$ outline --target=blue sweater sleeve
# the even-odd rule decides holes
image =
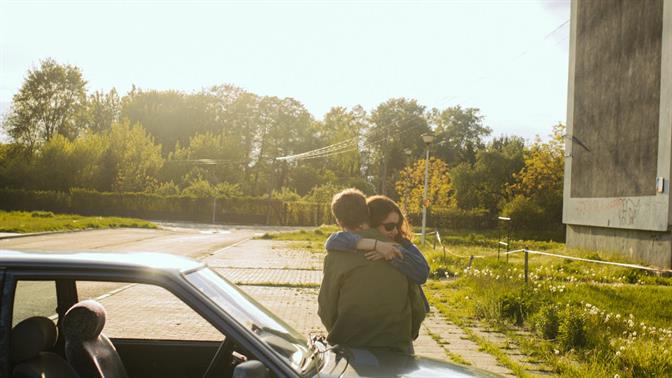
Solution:
[[[399,248],[405,259],[395,259],[391,261],[392,265],[416,284],[421,285],[425,283],[429,275],[429,266],[426,260],[418,248],[411,242],[405,239],[401,244]]]
[[[405,259],[395,259],[390,262],[394,267],[416,284],[421,285],[425,283],[429,275],[429,267],[427,261],[417,247],[407,240],[404,240],[398,247]],[[339,231],[330,235],[325,244],[325,250],[353,251],[357,250],[357,243],[362,239],[361,235],[355,233],[343,231]]]
[[[357,244],[363,237],[355,233],[343,231],[339,231],[331,234],[325,243],[325,249],[328,251],[332,250],[347,251],[351,251],[355,252],[357,249]]]

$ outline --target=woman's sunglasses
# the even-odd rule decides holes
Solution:
[[[391,231],[395,229],[395,228],[399,229],[401,224],[392,222],[390,223],[383,223],[382,225],[385,229],[387,231]]]

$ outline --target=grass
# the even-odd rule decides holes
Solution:
[[[529,284],[524,283],[522,257],[513,255],[507,263],[493,255],[493,249],[458,244],[448,247],[450,253],[444,258],[442,250],[428,250],[427,255],[433,270],[442,272],[441,276],[451,279],[430,281],[426,286],[431,302],[448,318],[459,324],[464,319],[476,319],[487,322],[506,333],[528,351],[544,361],[563,376],[613,376],[617,374],[623,377],[661,375],[672,370],[672,279],[657,276],[638,270],[579,262],[543,256],[530,257]],[[624,258],[605,253],[579,250],[563,249],[561,254],[611,261],[631,262]],[[520,337],[506,330],[520,328],[532,330],[532,337]],[[474,261],[472,266],[467,270],[468,257],[472,255],[488,256]],[[499,360],[507,366],[509,361]],[[499,357],[493,349],[492,354]]]
[[[114,217],[90,217],[68,214],[55,214],[51,212],[39,211],[30,212],[14,211],[10,212],[0,211],[0,232],[25,233],[51,231],[64,231],[90,229],[117,228],[124,227],[147,228],[156,228],[156,225],[150,222],[138,219]]]

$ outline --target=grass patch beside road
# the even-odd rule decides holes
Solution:
[[[10,212],[0,211],[0,232],[25,233],[49,231],[61,231],[91,229],[116,228],[124,227],[145,228],[156,228],[156,225],[150,222],[138,219],[114,217],[90,217],[68,214],[55,214],[51,212],[39,211],[30,212],[14,211]]]
[[[437,277],[448,277],[448,280],[431,280],[426,286],[431,301],[448,319],[475,319],[487,322],[507,334],[520,344],[521,348],[544,360],[562,376],[616,376],[627,377],[667,375],[672,369],[672,279],[653,275],[645,271],[566,260],[542,256],[530,256],[529,283],[525,285],[522,255],[511,256],[508,263],[504,257],[498,261],[492,249],[458,245],[449,247],[445,259],[442,250],[431,250],[426,254]],[[562,250],[561,254],[610,261],[626,261],[613,255],[579,250]],[[520,337],[510,330],[529,329],[531,336]],[[479,255],[488,257],[474,259],[471,267],[467,268],[470,255]]]

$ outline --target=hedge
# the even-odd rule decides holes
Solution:
[[[74,189],[69,192],[43,191],[34,191],[10,189],[0,189],[0,209],[10,211],[14,210],[33,211],[50,211],[60,213],[71,213],[85,215],[120,216],[148,219],[205,222],[209,223],[213,221],[213,208],[215,223],[261,224],[307,226],[333,223],[328,204],[321,204],[305,202],[285,202],[252,197],[232,198],[196,198],[184,196],[167,196],[143,193],[120,193],[100,192],[78,189]]]

